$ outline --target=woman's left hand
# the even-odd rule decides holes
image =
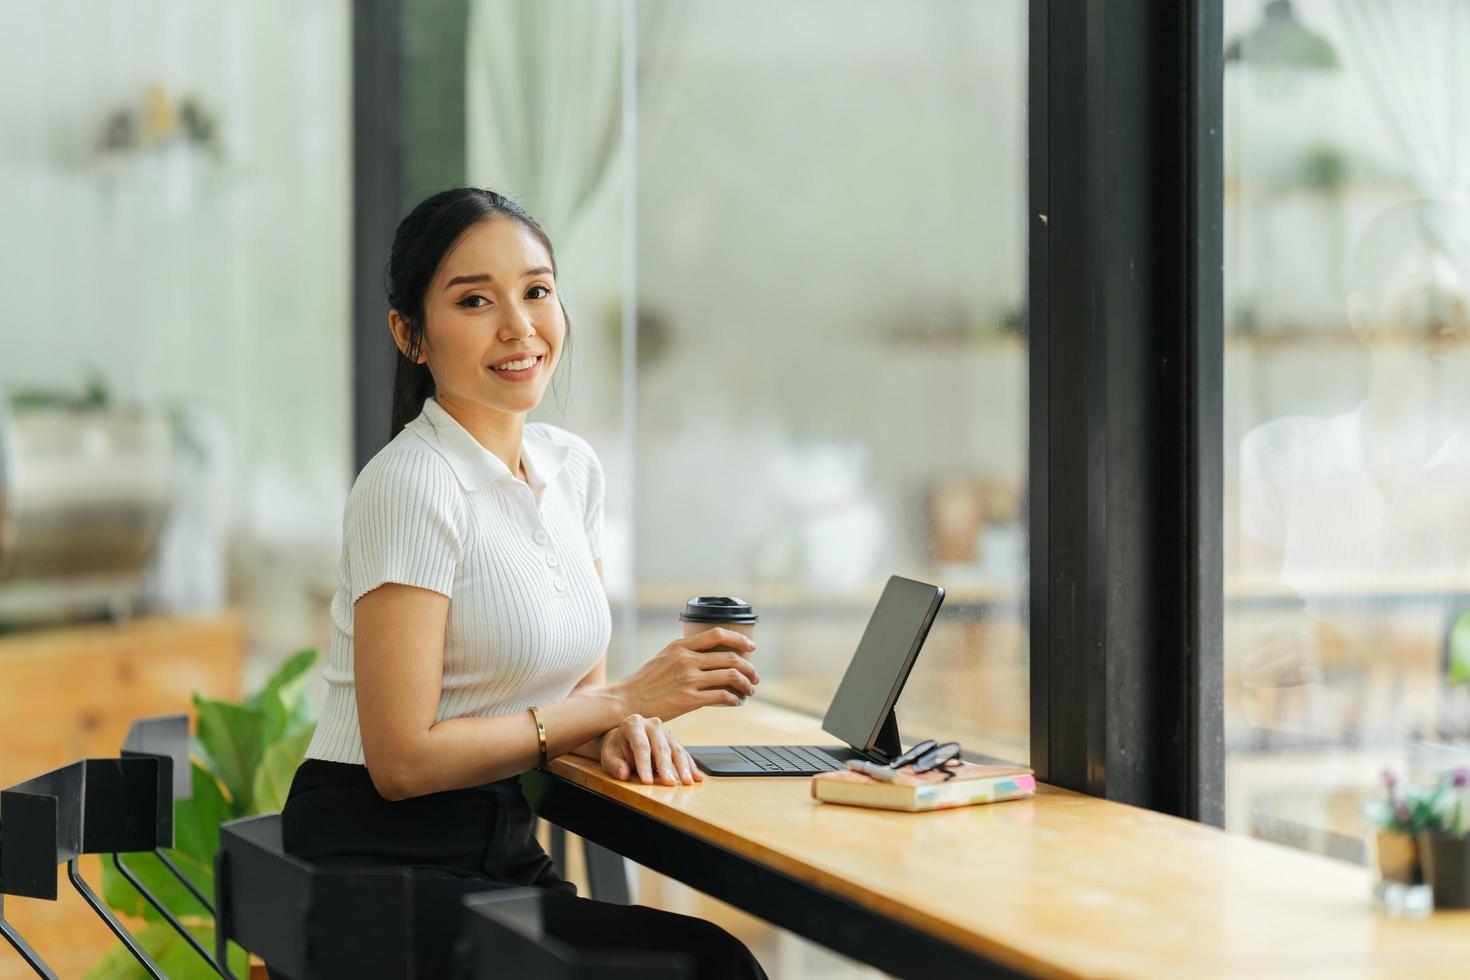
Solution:
[[[685,748],[659,718],[630,713],[618,727],[607,732],[602,741],[600,762],[604,770],[617,779],[630,780],[634,771],[643,783],[659,782],[666,785],[691,784],[704,781],[704,775],[695,764]]]

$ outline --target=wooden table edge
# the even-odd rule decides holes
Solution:
[[[637,791],[632,787],[641,785],[613,779],[590,760],[561,758],[550,761],[546,773],[628,807],[647,819],[658,821],[726,850],[744,860],[754,862],[876,914],[935,937],[1004,968],[1034,976],[1074,980],[1085,976],[1012,946],[1002,944],[939,919],[779,851],[742,838],[737,841],[723,828]],[[1067,794],[1071,791],[1046,786],[1048,792]],[[811,800],[813,806],[835,805]],[[743,777],[721,777],[729,781]]]

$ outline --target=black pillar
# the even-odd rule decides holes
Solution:
[[[1032,0],[1030,29],[1030,282],[1032,759],[1040,777],[1057,785],[1214,823],[1222,820],[1221,587],[1221,387],[1222,31],[1220,5],[1206,0],[1099,0],[1086,4]]]
[[[388,441],[391,416],[391,392],[395,351],[388,331],[384,276],[392,235],[400,218],[403,179],[403,152],[401,126],[401,8],[399,0],[372,0],[353,4],[353,246],[352,363],[354,474]]]

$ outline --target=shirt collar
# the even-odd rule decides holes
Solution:
[[[451,466],[462,485],[469,490],[484,489],[499,479],[516,478],[501,459],[481,444],[432,397],[425,399],[422,413],[407,425],[438,450]],[[521,453],[531,487],[538,496],[557,476],[569,452],[569,448],[552,442],[544,436],[534,424],[527,424],[523,430]]]

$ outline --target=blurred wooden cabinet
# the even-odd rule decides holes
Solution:
[[[152,715],[191,710],[193,691],[217,698],[238,698],[245,644],[242,620],[237,612],[210,616],[182,618],[152,617],[122,623],[39,630],[0,636],[0,786],[8,786],[81,758],[116,756],[132,719]],[[13,898],[5,905],[5,913],[60,976],[82,976],[116,941],[65,880],[64,868],[60,877],[58,903]],[[0,945],[0,980],[33,976],[8,945]],[[100,863],[94,856],[82,859],[83,874],[100,891]]]

